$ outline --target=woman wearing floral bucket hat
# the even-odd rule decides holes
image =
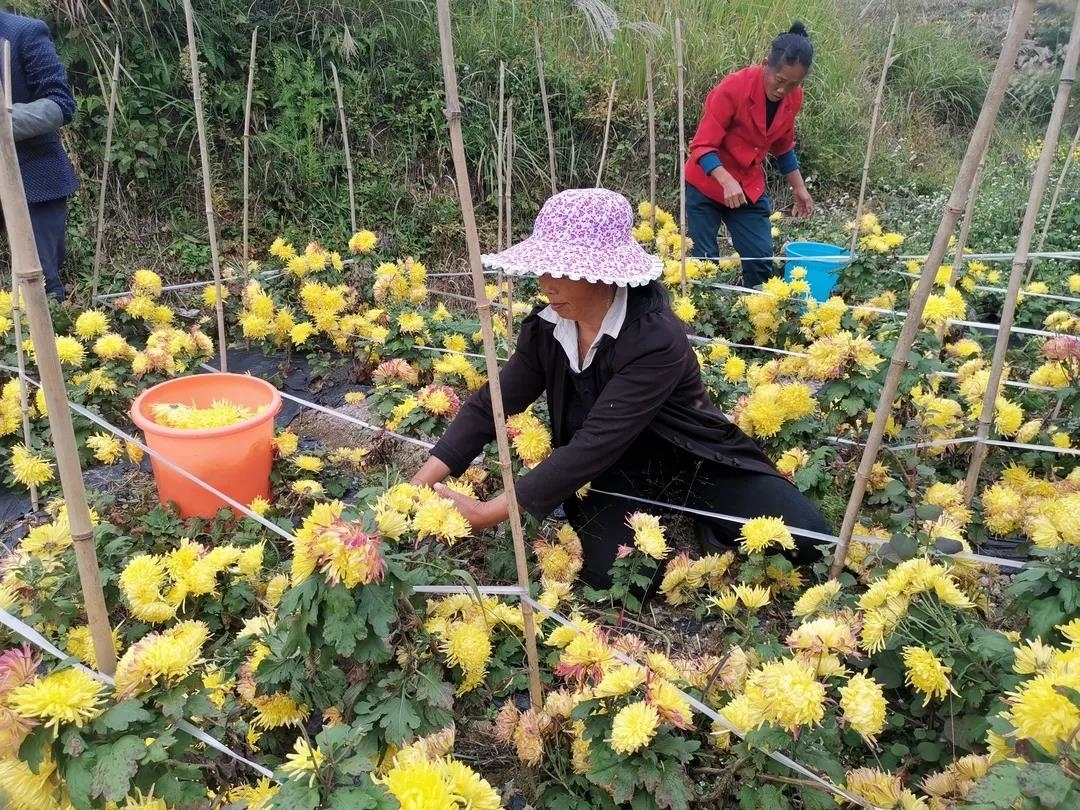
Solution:
[[[779,516],[791,526],[826,532],[830,529],[810,501],[780,474],[758,446],[715,407],[708,395],[682,323],[672,313],[663,287],[656,281],[663,269],[659,259],[645,252],[632,237],[633,211],[624,196],[601,188],[559,192],[544,204],[529,238],[499,253],[481,257],[485,265],[513,275],[535,275],[549,304],[535,308],[522,324],[515,351],[499,375],[506,414],[520,413],[545,393],[552,427],[552,453],[515,482],[520,507],[540,520],[561,505],[582,541],[584,563],[581,578],[594,587],[607,587],[619,546],[634,544],[625,516],[638,508],[632,501],[591,491],[580,499],[575,493],[586,486],[742,517]],[[435,486],[442,495],[453,498],[474,530],[496,525],[509,517],[504,494],[483,502],[456,493],[440,483],[447,475],[460,475],[495,434],[488,386],[470,397],[412,481]],[[709,525],[711,537],[734,541],[739,526],[719,521]],[[809,546],[799,548],[800,555],[812,559],[817,553]]]

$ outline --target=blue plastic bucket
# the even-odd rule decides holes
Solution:
[[[786,281],[791,281],[791,271],[796,267],[803,267],[806,271],[805,279],[810,287],[810,296],[818,301],[825,301],[831,296],[840,270],[850,262],[850,254],[846,249],[832,244],[810,241],[788,242],[785,248],[785,268],[784,277]]]

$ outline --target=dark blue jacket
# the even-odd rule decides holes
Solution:
[[[65,68],[58,57],[46,24],[42,21],[0,11],[0,39],[11,42],[11,82],[13,103],[28,103],[44,98],[52,100],[62,110],[65,125],[74,118],[75,102],[69,87]],[[55,131],[17,142],[16,149],[28,203],[37,203],[70,196],[78,186],[75,172]]]

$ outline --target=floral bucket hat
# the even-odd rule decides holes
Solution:
[[[558,278],[583,279],[593,283],[609,283],[622,287],[644,285],[662,275],[663,263],[659,258],[646,252],[632,236],[633,211],[626,197],[613,191],[602,189],[577,189],[559,192],[545,202],[535,222],[531,236],[501,252],[481,256],[482,263],[489,268],[502,270],[511,275],[548,275]]]

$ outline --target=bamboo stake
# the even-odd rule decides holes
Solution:
[[[505,166],[504,183],[505,205],[504,209],[505,221],[504,233],[506,247],[510,247],[514,243],[512,228],[512,187],[514,163],[514,148],[515,144],[513,120],[513,95],[507,99],[506,110],[506,124],[505,135],[506,139],[505,152]]]
[[[1080,126],[1079,124],[1071,141],[1069,150],[1057,181],[1046,218],[1037,247],[1036,252],[1042,252],[1045,242],[1057,205],[1065,178],[1072,164],[1080,139]],[[1030,281],[1031,276],[1030,271],[1026,281]]]
[[[909,305],[907,317],[901,330],[857,472],[839,536],[830,574],[834,579],[841,572],[855,524],[863,501],[872,467],[875,462],[899,384],[901,373],[906,365],[937,270],[943,260],[950,238],[970,190],[979,157],[983,152],[994,125],[1021,45],[1034,8],[1035,0],[1018,0],[1013,10],[1010,26],[985,99],[937,232]]]
[[[86,612],[99,670],[108,675],[115,673],[116,659],[93,537],[93,527],[87,501],[64,379],[58,355],[44,287],[44,277],[36,247],[13,137],[11,89],[7,78],[0,107],[0,206],[6,222],[12,259],[13,276],[23,297],[48,412],[48,416],[77,564]],[[10,77],[10,43],[4,41],[2,52],[3,77]]]
[[[651,52],[646,52],[645,65],[647,100],[648,133],[649,153],[649,185],[650,225],[655,235],[655,215],[657,178],[656,161],[656,132],[654,82],[652,58]]]
[[[613,109],[617,80],[613,78],[609,94],[602,147],[595,187],[600,188],[602,183],[602,179],[607,153]]]
[[[115,113],[120,73],[120,50],[118,44],[114,50],[114,57],[108,106],[104,155],[99,188],[96,236],[92,275],[92,292],[91,303],[95,302],[97,298],[102,257],[104,226],[104,210],[110,163],[112,159],[112,141],[115,119]]]
[[[468,247],[474,292],[483,335],[484,350],[501,471],[509,508],[509,519],[515,553],[518,584],[528,594],[530,585],[523,534],[512,474],[503,403],[490,309],[491,305],[485,290],[479,243],[461,129],[461,109],[459,101],[450,27],[449,0],[437,0],[441,52],[447,103],[446,113],[449,124],[456,180]],[[531,705],[542,706],[543,697],[538,661],[535,618],[530,604],[522,599],[521,606],[529,672]]]
[[[24,444],[27,448],[31,448],[31,436],[28,395],[29,384],[26,376],[21,320],[22,315],[21,310],[19,288],[17,281],[13,273],[12,284],[12,307],[13,327],[19,380],[20,384],[20,407]],[[40,507],[37,485],[32,484],[29,488],[32,508],[35,513]]]
[[[197,48],[194,29],[194,17],[190,0],[183,0],[183,4],[186,21],[193,99],[199,140],[205,211],[211,252],[212,267],[216,297],[216,311],[220,364],[221,372],[228,372],[226,351],[227,347],[227,335],[224,316],[220,258],[218,247],[215,216],[212,197],[211,180],[206,130],[202,105],[201,88]]]
[[[247,271],[250,253],[249,248],[249,219],[250,197],[249,191],[250,157],[250,128],[255,72],[258,30],[256,26],[252,31],[245,102],[244,125],[242,141],[243,149],[242,202],[242,260],[244,271]]]
[[[515,345],[514,340],[513,284],[513,276],[505,275],[506,291],[506,313],[507,331],[506,342],[508,355],[512,353]]]
[[[547,141],[551,190],[552,195],[557,194],[557,179],[554,134],[547,93],[542,52],[538,25],[534,27],[534,38],[538,76]]]
[[[862,173],[860,189],[856,210],[849,254],[854,257],[858,244],[860,230],[859,225],[863,211],[870,167],[879,123],[887,75],[890,68],[895,59],[892,55],[897,31],[901,16],[897,13],[894,18],[889,36],[887,48],[880,75],[875,98],[873,104],[868,137]]]
[[[679,178],[680,200],[680,283],[682,296],[687,296],[686,251],[686,191],[685,168],[686,158],[685,115],[684,93],[685,71],[681,17],[675,19],[675,56],[676,64],[678,125],[679,135]]]
[[[970,505],[973,499],[982,467],[988,452],[985,442],[990,433],[1011,330],[1014,320],[1017,300],[1042,201],[1048,182],[1051,168],[1080,58],[1080,3],[1075,9],[1073,25],[1067,46],[1054,105],[1044,138],[1042,150],[1032,183],[1021,227],[1001,316],[991,367],[976,433],[978,440],[973,447],[965,488],[965,502]]]
[[[344,104],[342,90],[335,64],[331,62],[330,66],[336,94],[337,104],[340,120],[349,194],[350,218],[352,233],[357,232],[356,204],[354,183],[353,166],[349,142],[347,120]]]
[[[496,244],[498,251],[506,247],[503,237],[504,217],[504,158],[505,136],[504,132],[505,110],[505,62],[500,61],[499,67],[498,112],[496,147],[496,176],[497,188],[496,192],[497,206],[497,237]]]

